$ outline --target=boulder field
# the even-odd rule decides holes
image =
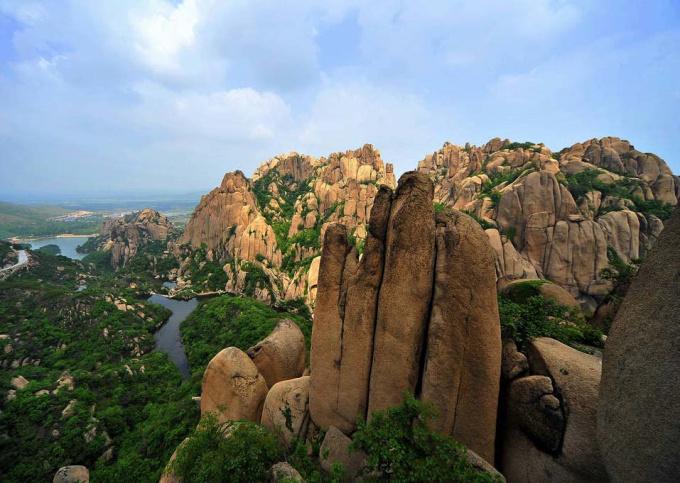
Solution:
[[[300,330],[291,321],[281,321],[269,336],[245,352],[232,347],[223,350],[212,359],[203,376],[201,414],[216,413],[219,421],[246,419],[261,423],[288,445],[296,439],[311,440],[325,432],[319,465],[327,470],[341,462],[351,476],[359,475],[368,455],[348,450],[358,420],[369,419],[374,411],[399,405],[407,392],[434,406],[438,415],[431,428],[464,443],[475,466],[510,482],[637,481],[678,482],[680,427],[677,380],[680,316],[678,274],[680,270],[680,213],[675,213],[631,285],[616,318],[602,356],[599,351],[583,352],[548,337],[529,338],[521,347],[511,340],[501,340],[497,293],[498,255],[487,232],[470,216],[451,208],[435,211],[436,190],[430,178],[420,171],[403,174],[395,190],[382,186],[375,195],[362,252],[351,241],[346,226],[336,223],[326,226],[318,272],[317,293],[309,368],[305,369],[306,351]],[[570,289],[533,279],[529,284],[545,297],[575,309],[579,304]],[[523,288],[511,282],[498,285],[506,292]]]
[[[494,138],[482,146],[446,144],[420,161],[415,169],[433,182],[433,199],[436,205],[467,212],[483,226],[493,251],[496,277],[500,284],[520,279],[545,279],[566,290],[589,314],[602,306],[602,326],[607,328],[616,312],[617,287],[607,275],[618,260],[629,265],[643,258],[655,244],[680,191],[680,184],[663,159],[653,154],[640,152],[630,142],[614,137],[592,139],[555,152],[540,143],[520,143]],[[226,173],[219,187],[202,197],[179,239],[168,246],[179,259],[178,287],[191,286],[193,280],[204,276],[190,263],[197,250],[205,249],[205,259],[219,263],[226,275],[223,291],[243,293],[267,302],[302,299],[313,309],[316,300],[320,255],[326,230],[335,222],[345,225],[348,242],[360,252],[369,240],[369,218],[382,184],[393,190],[396,185],[393,168],[372,145],[366,145],[358,149],[333,153],[319,158],[293,152],[279,155],[264,162],[249,179],[240,171]]]

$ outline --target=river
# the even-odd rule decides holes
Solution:
[[[165,324],[157,331],[154,334],[155,345],[156,349],[167,354],[172,362],[177,366],[183,378],[188,378],[190,374],[189,364],[184,347],[181,341],[180,329],[181,324],[198,305],[198,300],[195,298],[188,300],[179,300],[171,299],[159,294],[153,294],[148,300],[148,302],[155,303],[163,306],[170,310],[172,314]]]
[[[26,243],[31,245],[31,249],[36,250],[41,247],[51,244],[59,246],[61,250],[61,255],[73,259],[80,260],[87,254],[79,253],[75,250],[78,246],[83,244],[90,238],[86,236],[74,236],[72,237],[54,237],[26,240],[21,240],[20,243]]]

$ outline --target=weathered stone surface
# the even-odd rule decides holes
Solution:
[[[324,430],[335,423],[337,419],[337,390],[340,374],[338,364],[342,358],[341,349],[342,316],[340,304],[343,271],[349,249],[345,226],[333,223],[326,230],[320,264],[315,316],[312,332],[310,399],[310,413],[314,422]]]
[[[680,465],[678,459],[678,446],[680,442],[680,387],[676,379],[680,365],[680,306],[680,212],[676,211],[668,222],[656,245],[640,268],[627,293],[611,328],[604,353],[602,380],[600,395],[597,436],[605,465],[611,481],[665,482],[680,481]]]
[[[337,412],[339,417],[335,425],[343,431],[350,432],[354,429],[357,421],[366,417],[369,383],[373,352],[374,335],[379,287],[382,279],[386,231],[389,217],[391,201],[391,191],[383,186],[374,200],[364,254],[355,272],[347,270],[345,275],[346,289],[344,300],[344,310],[339,384],[337,390]]]
[[[285,444],[291,444],[295,438],[304,438],[309,422],[309,414],[308,409],[310,377],[305,376],[279,382],[272,387],[267,394],[264,404],[261,421],[262,425],[279,436]]]
[[[501,370],[504,379],[510,381],[528,371],[529,367],[528,361],[525,355],[518,351],[516,344],[512,339],[503,340],[502,349],[502,357]]]
[[[532,375],[514,380],[510,387],[510,400],[511,416],[519,426],[542,450],[552,453],[557,453],[561,447],[565,424],[565,417],[559,401],[556,397],[554,388],[551,380],[548,376]]]
[[[53,483],[89,483],[89,471],[85,466],[77,465],[70,466],[66,466],[59,469],[55,474],[53,479]]]
[[[177,455],[181,448],[191,439],[187,437],[179,444],[172,454],[168,462],[165,467],[163,472],[160,478],[159,483],[182,483],[184,479],[171,472],[171,467],[172,463],[176,460]]]
[[[489,475],[498,483],[505,483],[506,479],[494,466],[470,449],[467,449],[466,452],[467,461],[478,471]]]
[[[259,422],[265,397],[267,393],[267,386],[264,379],[253,362],[246,353],[234,347],[229,347],[219,352],[209,363],[203,376],[200,406],[202,417],[209,413],[214,413],[219,422],[242,419]]]
[[[598,482],[607,480],[595,436],[596,414],[601,362],[598,357],[583,353],[550,338],[536,338],[527,345],[527,351],[531,375],[517,378],[511,383],[507,404],[506,426],[503,430],[501,468],[508,481],[587,481]]]
[[[425,363],[422,377],[421,398],[434,404],[439,416],[433,423],[434,428],[443,433],[449,434],[487,460],[493,461],[501,361],[501,342],[496,290],[494,256],[486,235],[479,225],[468,216],[455,211],[447,215],[438,215],[436,231],[436,256],[433,297],[426,346]]]
[[[341,464],[345,472],[345,476],[352,481],[366,465],[366,454],[361,451],[355,451],[350,449],[352,440],[336,427],[330,426],[327,431],[319,451],[319,458],[321,466],[324,470],[330,472],[334,464]]]
[[[252,360],[270,388],[280,381],[296,378],[303,374],[305,366],[305,346],[304,335],[297,325],[290,320],[285,319],[278,322],[271,334],[254,346],[247,350],[247,354]]]
[[[338,359],[334,362],[337,373],[337,379],[317,378],[314,361],[312,365],[313,391],[320,391],[330,400],[333,418],[320,423],[313,408],[312,417],[323,429],[331,424],[349,433],[355,428],[357,420],[366,416],[369,380],[373,353],[373,338],[377,305],[378,292],[382,276],[384,257],[384,246],[391,201],[391,191],[384,186],[375,197],[363,257],[359,263],[355,249],[350,251],[346,257],[339,289],[339,295],[330,313],[317,307],[315,314],[315,334],[317,324],[324,325],[330,317],[341,326],[334,328],[338,335],[335,342],[339,346],[332,350],[338,351]],[[316,340],[313,334],[313,346],[317,347]],[[320,274],[320,283],[324,275]],[[320,285],[319,293],[323,293]]]
[[[392,204],[387,230],[383,279],[379,295],[369,393],[368,413],[401,404],[405,391],[414,392],[419,376],[422,345],[428,318],[433,283],[435,230],[433,203],[433,184],[425,175],[411,171],[401,177]]]
[[[29,383],[29,381],[24,377],[20,375],[11,379],[10,383],[15,389],[20,390],[24,389]]]
[[[137,253],[140,248],[151,241],[157,241],[166,240],[174,228],[171,222],[166,217],[155,210],[148,208],[141,211],[117,218],[113,218],[104,222],[100,231],[99,239],[100,247],[111,252],[111,263],[114,269],[124,267]]]
[[[288,483],[293,482],[302,482],[304,481],[299,472],[288,463],[286,462],[280,462],[275,464],[274,464],[270,470],[271,478],[271,482],[284,482]]]

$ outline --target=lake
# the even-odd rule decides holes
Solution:
[[[154,294],[146,301],[161,305],[173,312],[168,320],[159,330],[154,333],[155,347],[162,352],[166,353],[179,370],[184,378],[188,378],[190,375],[189,365],[185,350],[181,340],[180,330],[181,324],[198,305],[198,300],[195,298],[188,300],[180,300],[170,299],[162,295]]]
[[[77,253],[76,248],[80,245],[82,245],[90,238],[85,236],[77,236],[75,237],[55,237],[21,241],[21,243],[26,243],[30,244],[32,249],[36,250],[41,247],[52,244],[60,247],[62,255],[72,259],[80,260],[87,254]]]

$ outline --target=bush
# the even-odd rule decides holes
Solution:
[[[371,475],[380,474],[379,480],[389,480],[405,482],[438,481],[473,482],[489,482],[495,480],[490,475],[477,472],[467,461],[464,447],[449,436],[438,434],[427,427],[428,421],[435,416],[432,407],[415,399],[412,395],[408,395],[401,406],[373,413],[370,423],[360,422],[358,429],[353,437],[353,447],[365,451],[368,456],[366,474]]]
[[[282,458],[282,453],[277,438],[260,425],[247,421],[226,422],[221,424],[211,415],[202,419],[196,432],[180,447],[175,460],[171,465],[171,471],[185,481],[196,483],[209,483],[225,481],[241,482],[266,481],[268,472],[271,466]]]
[[[582,344],[601,346],[601,331],[587,324],[574,310],[538,295],[532,295],[535,285],[528,284],[519,287],[508,295],[500,295],[498,301],[500,318],[503,337],[513,339],[522,349],[527,342],[536,337],[550,337],[569,345]]]

